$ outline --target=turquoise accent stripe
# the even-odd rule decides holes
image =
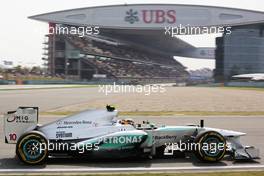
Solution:
[[[192,126],[167,126],[169,127],[164,126],[166,127],[162,127],[156,130],[159,131],[164,131],[162,132],[171,131],[176,131],[174,132],[178,131],[182,131],[191,130],[193,129],[194,130],[198,127]]]

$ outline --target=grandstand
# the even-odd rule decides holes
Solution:
[[[195,5],[173,4],[126,4],[122,5],[117,5],[79,8],[53,12],[31,16],[30,19],[46,22],[51,26],[76,27],[94,27],[92,35],[81,36],[55,34],[49,35],[45,47],[47,51],[44,58],[47,62],[49,72],[52,76],[57,75],[69,78],[90,80],[96,78],[112,79],[116,80],[125,79],[146,79],[175,80],[184,80],[188,75],[184,67],[178,62],[173,59],[174,56],[187,57],[201,59],[215,59],[215,64],[214,77],[218,82],[227,81],[235,74],[246,74],[252,72],[264,72],[263,62],[264,34],[264,12],[241,9]],[[222,36],[217,38],[216,43],[216,48],[210,47],[197,47],[178,38],[177,35],[195,35],[203,34],[222,33]],[[201,33],[201,29],[208,29],[204,31]],[[197,28],[199,32],[194,32]],[[96,31],[100,28],[100,32]]]
[[[48,39],[46,43],[47,47],[46,47],[49,58],[47,59],[49,71],[52,75],[74,79],[96,80],[97,79],[109,79],[117,81],[119,80],[129,82],[133,80],[143,81],[164,82],[172,82],[185,80],[188,76],[188,73],[185,69],[185,67],[168,55],[158,53],[154,51],[153,52],[140,49],[140,47],[131,46],[121,42],[111,41],[101,36],[92,36],[88,35],[81,37],[77,35],[69,34],[52,34],[47,35]]]

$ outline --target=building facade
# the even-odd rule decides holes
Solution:
[[[223,36],[216,39],[216,49],[215,56],[216,62],[215,77],[217,81],[226,81],[230,80],[232,76],[240,74],[260,73],[264,73],[264,37],[263,33],[264,25],[250,25],[246,26],[233,27],[231,34],[223,34]]]

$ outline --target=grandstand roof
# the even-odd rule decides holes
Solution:
[[[100,26],[100,35],[109,38],[118,40],[126,44],[137,46],[149,50],[173,56],[180,56],[201,58],[214,59],[214,48],[196,48],[190,44],[183,41],[176,37],[172,37],[164,34],[165,32],[164,28],[170,26],[179,27],[179,25],[192,27],[217,26],[234,26],[264,23],[264,13],[256,11],[238,9],[232,8],[207,6],[189,5],[165,4],[131,4],[127,5],[119,5],[107,6],[91,7],[67,10],[42,14],[29,17],[28,18],[51,23],[64,24],[78,26]]]

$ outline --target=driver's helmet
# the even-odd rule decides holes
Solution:
[[[122,121],[121,119],[119,123],[123,125],[133,125],[136,123],[131,119],[122,119]]]

